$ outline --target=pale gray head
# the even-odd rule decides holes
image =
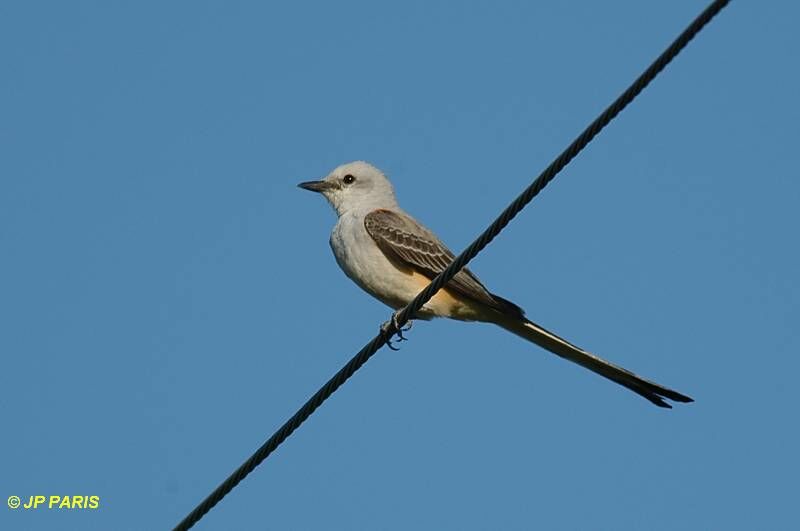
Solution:
[[[397,206],[393,187],[387,178],[379,169],[364,161],[355,161],[340,166],[333,170],[328,176],[321,180],[300,183],[298,187],[317,192],[322,193],[339,215],[356,208],[370,209],[383,208],[391,208]]]

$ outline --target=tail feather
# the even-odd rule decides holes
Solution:
[[[574,345],[534,323],[524,318],[520,319],[504,315],[496,324],[517,335],[532,342],[561,357],[588,369],[610,380],[627,388],[645,398],[657,406],[667,408],[672,408],[664,399],[686,403],[694,400],[678,392],[642,378],[627,370],[611,363]]]

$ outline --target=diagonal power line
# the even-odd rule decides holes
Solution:
[[[395,324],[390,324],[386,332],[376,336],[357,353],[354,357],[323,386],[251,456],[175,527],[173,531],[186,531],[194,525],[262,462],[306,420],[311,414],[363,365],[410,319],[449,281],[498,235],[511,220],[607,125],[628,105],[729,2],[729,0],[715,0],[681,33],[659,57],[539,175],[500,215],[497,219],[410,303],[398,313]]]

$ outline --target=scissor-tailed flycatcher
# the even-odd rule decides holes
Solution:
[[[402,210],[397,203],[392,185],[382,172],[366,162],[358,161],[339,166],[323,180],[300,183],[301,188],[322,193],[337,212],[338,220],[331,234],[330,243],[337,262],[348,277],[370,294],[396,310],[404,307],[453,261],[454,255],[435,235]],[[554,353],[632,390],[660,407],[671,407],[664,398],[679,402],[693,402],[690,397],[644,379],[575,346],[527,319],[519,306],[488,291],[472,272],[465,267],[418,312],[417,318],[447,317],[458,320],[487,322],[495,324]]]

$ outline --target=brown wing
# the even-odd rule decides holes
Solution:
[[[406,215],[385,209],[377,209],[366,215],[364,222],[367,231],[381,250],[387,257],[419,272],[432,279],[447,268],[456,256],[430,231]],[[475,275],[468,268],[464,268],[445,285],[448,289],[494,308],[502,313],[522,318],[524,313],[518,306],[489,292]]]

